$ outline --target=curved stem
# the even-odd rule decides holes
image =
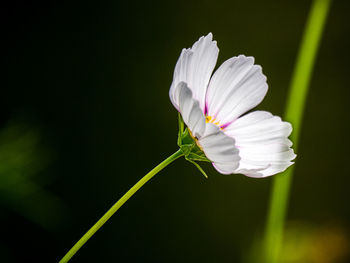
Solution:
[[[304,109],[310,81],[315,60],[328,12],[331,4],[331,0],[314,0],[310,11],[303,37],[296,64],[291,83],[285,115],[285,119],[293,124],[293,132],[290,137],[294,144],[294,148],[296,151],[298,142]],[[265,235],[265,262],[270,263],[274,263],[279,262],[279,255],[281,250],[284,224],[292,179],[293,166],[283,173],[274,177],[271,195],[269,211]]]
[[[148,173],[140,180],[127,192],[98,220],[68,252],[60,261],[60,263],[64,263],[69,261],[84,244],[96,233],[113,214],[131,197],[147,182],[155,175],[168,165],[183,155],[182,151],[180,149],[176,152],[170,156],[158,165]]]

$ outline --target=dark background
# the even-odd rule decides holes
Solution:
[[[57,262],[88,228],[100,218],[107,209],[147,172],[177,149],[177,114],[168,97],[174,66],[182,48],[191,46],[200,36],[212,31],[220,49],[218,64],[235,55],[242,54],[254,56],[268,78],[269,91],[260,108],[282,116],[292,71],[311,1],[230,1],[81,1],[61,2],[12,1],[1,7],[2,63],[0,118],[0,207],[0,246],[1,262]],[[73,258],[72,262],[245,262],[255,253],[253,248],[263,233],[272,178],[254,179],[238,175],[222,176],[209,164],[203,166],[209,176],[207,180],[189,163],[181,159],[165,169],[132,198]],[[285,248],[285,262],[349,262],[350,219],[349,192],[350,175],[349,109],[350,90],[349,83],[349,1],[333,1],[316,63],[306,107],[288,215],[287,231],[292,237],[290,247]],[[295,254],[297,249],[318,255],[336,253],[338,258],[325,261],[305,258],[301,261],[288,261],[288,250]]]

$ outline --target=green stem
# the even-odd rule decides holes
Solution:
[[[68,252],[60,261],[60,263],[68,262],[85,243],[96,233],[113,214],[132,196],[147,182],[155,175],[171,163],[183,155],[182,151],[180,149],[176,152],[170,156],[158,165],[152,170],[148,173],[140,180],[125,194],[98,220]]]
[[[294,142],[294,148],[296,151],[298,142],[306,98],[315,60],[326,19],[330,6],[332,0],[314,0],[310,11],[303,37],[296,64],[291,83],[285,115],[285,119],[293,124],[293,132],[290,139]],[[271,263],[280,262],[279,258],[282,245],[283,231],[287,208],[288,200],[292,180],[293,166],[283,173],[274,177],[273,186],[271,194],[270,204],[265,236],[265,256],[266,262]]]

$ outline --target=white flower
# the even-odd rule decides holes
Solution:
[[[283,122],[281,118],[265,111],[256,111],[243,115],[262,101],[267,92],[268,86],[260,65],[254,65],[254,58],[242,55],[231,58],[223,63],[211,77],[219,52],[216,42],[212,40],[211,32],[206,36],[201,38],[189,49],[183,49],[175,68],[173,80],[169,93],[171,101],[175,107],[181,114],[184,121],[198,145],[220,173],[225,174],[242,174],[252,177],[266,177],[283,171],[293,163],[292,161],[296,156],[291,148],[292,143],[288,138],[292,130],[291,123]]]

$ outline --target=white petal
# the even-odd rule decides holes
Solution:
[[[235,139],[241,159],[238,169],[234,173],[241,173],[253,177],[266,177],[283,171],[290,166],[294,162],[291,162],[296,156],[291,148],[292,143],[288,138],[292,130],[290,123],[282,121],[280,117],[274,116],[270,113],[265,111],[255,111],[244,116],[235,121],[225,129],[225,133],[229,136]]]
[[[254,65],[254,58],[241,55],[240,56],[232,58],[224,62],[214,74],[209,84],[206,97],[207,114],[213,117],[220,122],[221,125],[226,125],[235,120],[241,115],[259,104],[263,99],[266,94],[268,88],[265,77],[262,72],[262,68],[258,65]]]
[[[235,146],[235,140],[229,136],[225,135],[219,127],[211,123],[206,123],[204,115],[200,108],[197,100],[193,99],[191,91],[184,82],[180,82],[176,88],[175,98],[179,101],[179,109],[185,124],[190,130],[193,136],[197,137],[198,142],[208,159],[212,161],[214,166],[220,173],[227,174],[233,173],[238,167],[240,158],[238,152],[238,150]]]
[[[219,51],[217,47],[216,42],[212,40],[212,34],[210,33],[206,36],[201,38],[189,49],[183,49],[176,65],[172,82],[169,93],[170,98],[175,108],[179,110],[179,102],[175,95],[175,90],[179,83],[183,81],[187,83],[188,87],[192,90],[193,98],[198,101],[201,109],[204,113],[205,96],[210,77],[212,73],[216,63]]]
[[[193,99],[192,95],[192,91],[188,88],[186,83],[180,82],[176,89],[176,97],[179,102],[179,110],[185,123],[192,133],[192,135],[198,138],[204,135],[205,127],[206,126],[205,117],[201,109],[200,109],[198,101]]]
[[[234,172],[238,167],[240,158],[238,152],[238,150],[235,146],[235,140],[226,135],[222,131],[219,127],[211,123],[207,123],[205,133],[198,141],[208,159],[212,161],[214,166],[220,173],[225,174],[230,174]]]

